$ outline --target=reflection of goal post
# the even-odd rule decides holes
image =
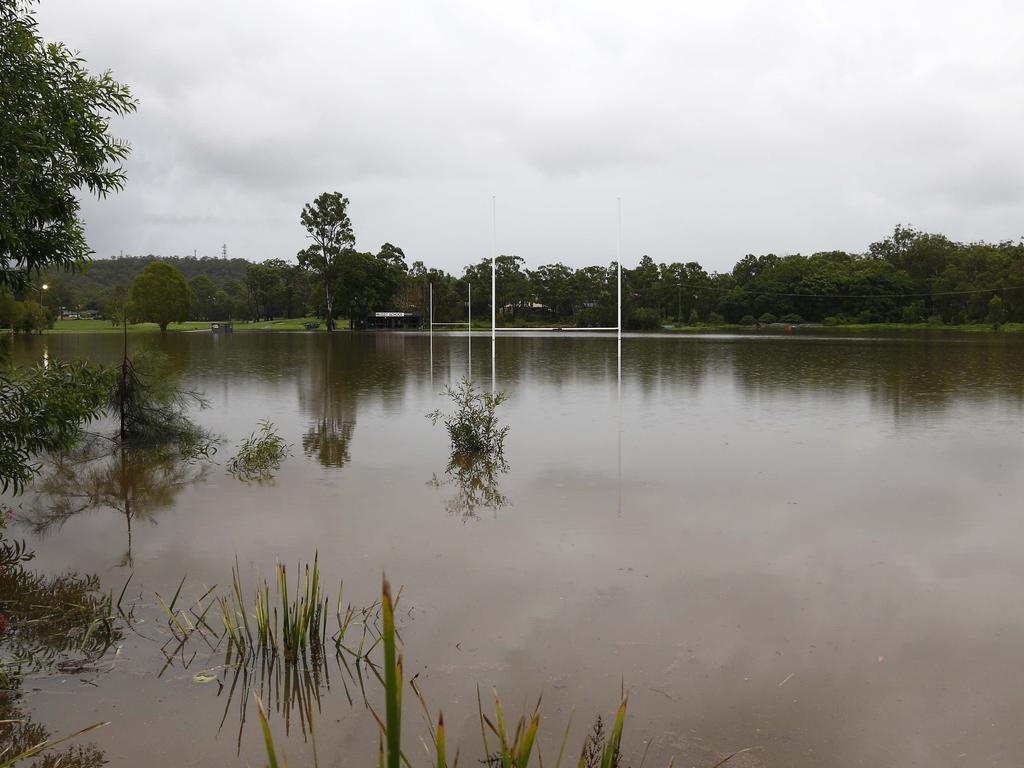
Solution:
[[[617,244],[616,248],[617,288],[616,325],[584,328],[578,328],[552,327],[548,328],[536,327],[501,327],[502,332],[529,331],[616,331],[618,340],[621,340],[622,322],[622,285],[621,254],[621,198],[617,198]],[[495,355],[496,321],[497,304],[496,287],[496,199],[492,196],[491,246],[490,250],[491,260],[491,318],[492,322],[491,333],[491,343],[492,359]]]

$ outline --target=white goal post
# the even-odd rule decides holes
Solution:
[[[616,326],[588,327],[584,328],[572,327],[501,327],[502,332],[535,331],[616,331],[618,340],[621,340],[622,324],[622,270],[621,266],[622,250],[622,231],[621,198],[617,198],[617,238],[616,247],[617,291]],[[496,322],[496,311],[497,305],[496,286],[496,199],[492,195],[491,238],[491,246],[490,250],[491,260],[491,314],[492,326],[491,330],[492,352],[492,358],[495,354]]]

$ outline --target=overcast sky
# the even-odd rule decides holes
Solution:
[[[863,250],[902,221],[961,240],[1017,239],[1024,231],[1024,4],[1017,2],[840,2],[752,1],[654,2],[461,0],[302,2],[43,0],[37,11],[43,34],[79,50],[93,69],[109,68],[138,96],[140,112],[114,125],[134,146],[124,193],[84,207],[90,241],[98,257],[127,253],[218,255],[225,242],[229,256],[290,259],[306,244],[298,217],[303,204],[325,190],[347,195],[358,247],[375,250],[387,240],[403,248],[408,258],[454,271],[489,254],[491,195],[497,196],[497,250],[522,256],[531,267],[558,260],[575,266],[613,261],[616,197],[622,197],[624,264],[647,252],[657,261],[698,260],[710,269],[726,270],[745,253]]]

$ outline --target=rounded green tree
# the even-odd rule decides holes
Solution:
[[[160,327],[161,332],[166,332],[168,324],[172,322],[182,322],[188,319],[191,301],[189,287],[184,277],[178,269],[164,262],[153,262],[135,278],[131,294],[132,314],[136,321],[157,323]]]

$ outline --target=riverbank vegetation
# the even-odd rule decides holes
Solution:
[[[903,327],[979,326],[997,328],[1024,322],[1024,243],[958,243],[944,236],[898,225],[891,235],[869,245],[865,252],[823,251],[807,255],[747,254],[728,272],[708,272],[696,261],[657,262],[645,255],[634,268],[623,268],[623,323],[628,330],[656,330],[666,325],[687,328],[809,323],[836,326],[888,324]],[[490,312],[490,262],[486,259],[455,276],[415,261],[409,264],[400,248],[387,243],[376,253],[357,252],[345,239],[332,247],[333,258],[324,260],[307,248],[299,265],[277,259],[255,264],[240,259],[172,258],[164,260],[183,275],[189,273],[187,309],[178,301],[179,316],[205,329],[212,320],[245,321],[255,328],[300,329],[309,317],[357,328],[365,315],[379,309],[408,311],[428,319],[430,286],[433,291],[435,321],[454,322],[466,319],[466,296],[472,284],[472,315],[485,318]],[[529,268],[520,256],[497,257],[498,324],[583,327],[615,325],[616,265],[573,268],[558,263]],[[83,274],[47,273],[48,290],[25,289],[0,295],[0,326],[28,332],[52,327],[60,306],[87,317],[110,316],[115,327],[135,276],[158,260],[157,256],[96,259]],[[97,330],[105,321],[75,319],[57,324],[57,330]],[[152,317],[139,305],[129,316],[132,321]]]

